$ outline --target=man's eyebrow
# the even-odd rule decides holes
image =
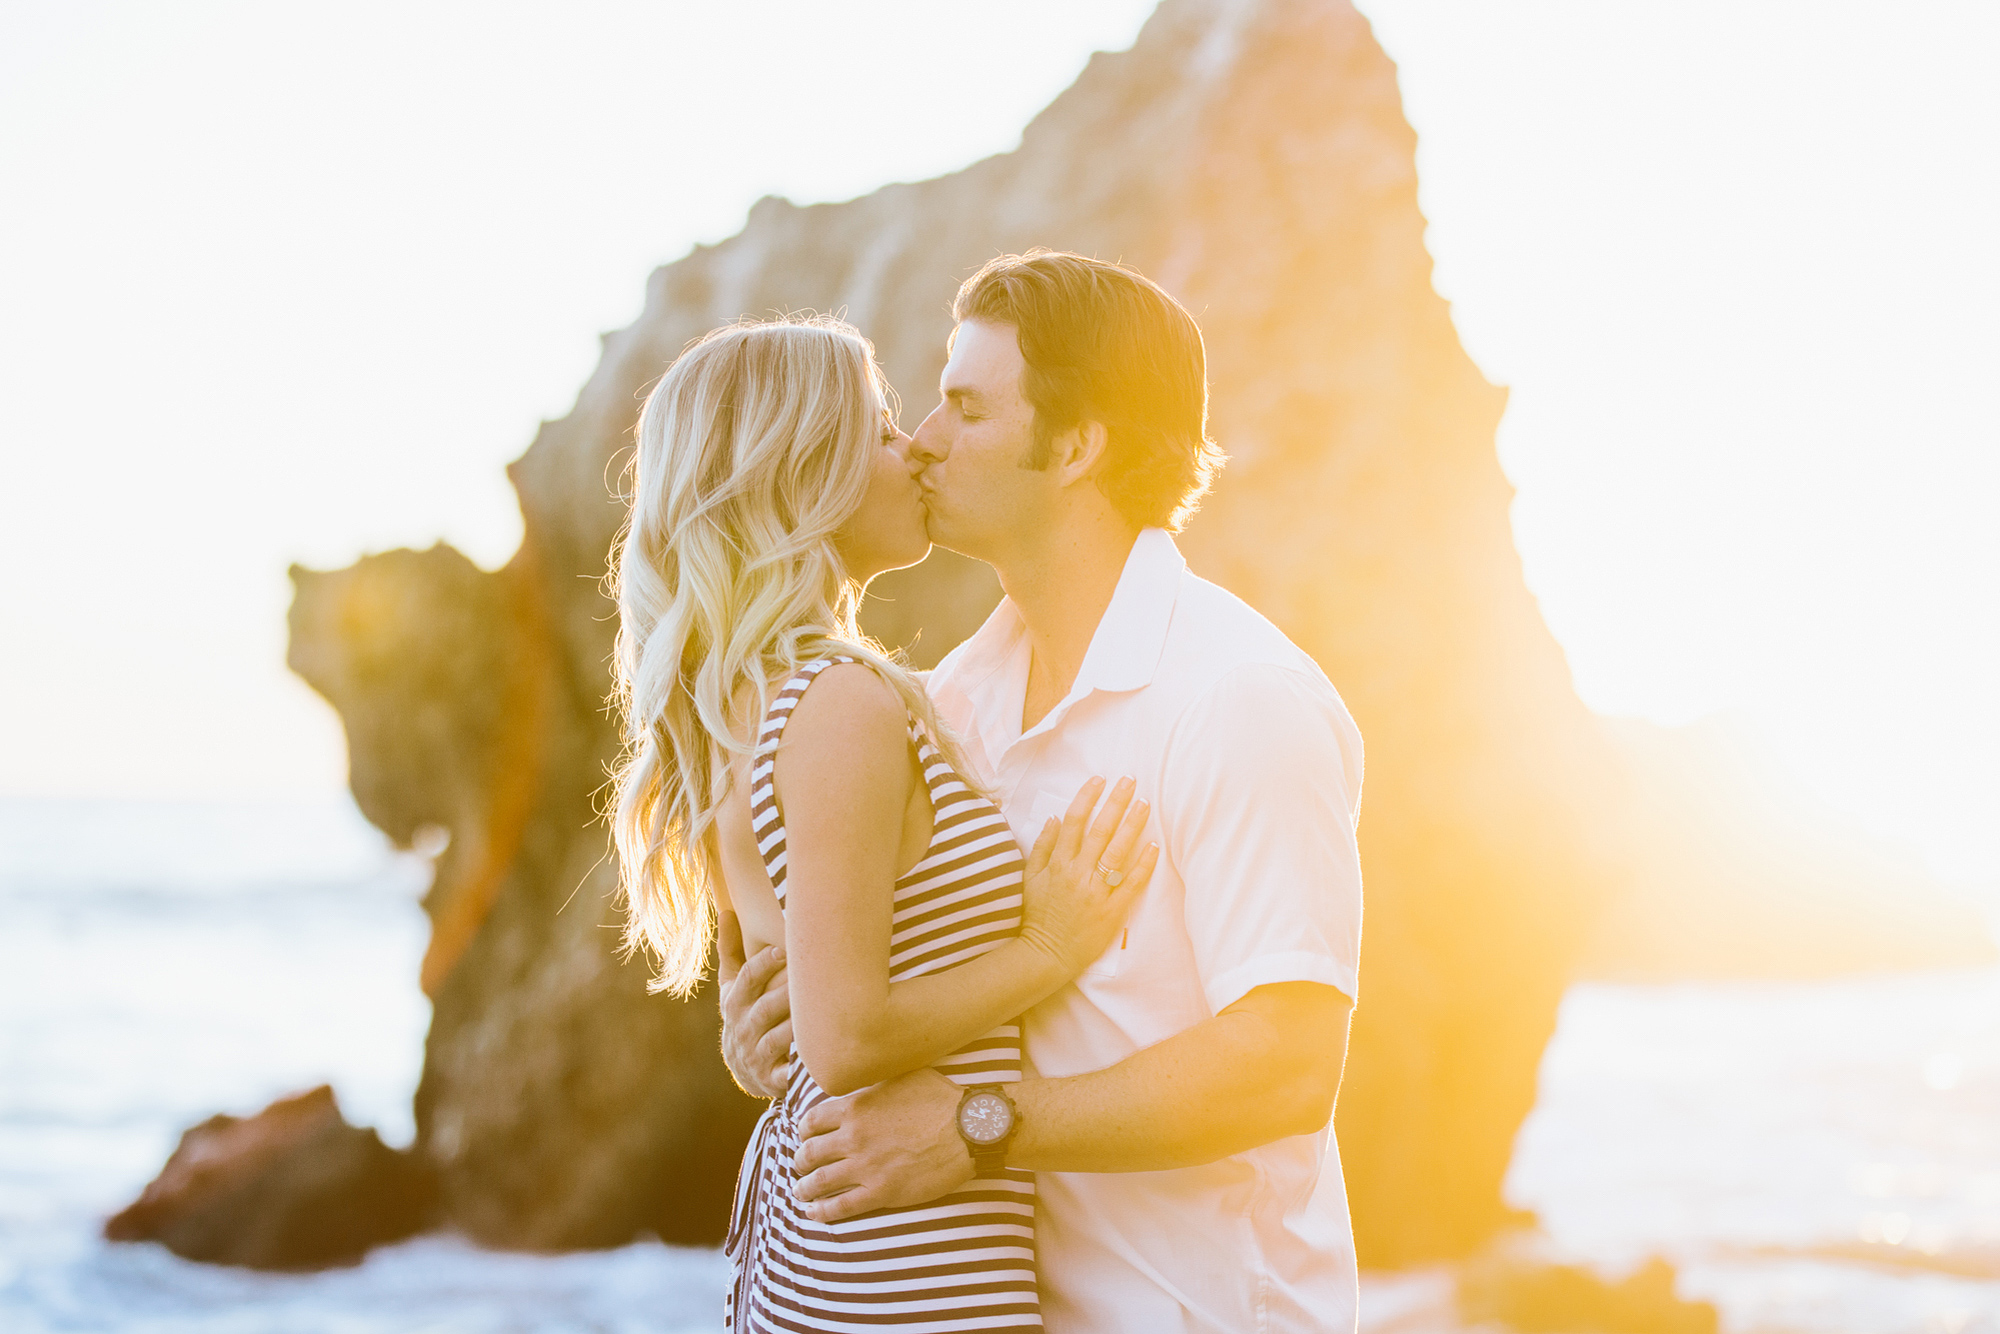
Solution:
[[[981,395],[975,388],[954,386],[943,389],[943,397],[949,400],[957,400],[962,402],[968,400],[977,401],[981,399]]]

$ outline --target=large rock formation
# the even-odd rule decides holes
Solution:
[[[417,1099],[418,1154],[436,1171],[444,1220],[484,1243],[541,1250],[613,1245],[648,1230],[671,1242],[708,1242],[720,1235],[737,1158],[760,1106],[734,1089],[718,1060],[714,995],[681,1005],[647,997],[643,969],[617,961],[612,872],[593,801],[616,745],[605,712],[602,658],[584,672],[567,598],[597,599],[593,586],[569,586],[575,566],[537,560],[539,526],[531,522],[528,540],[506,569],[487,575],[451,548],[385,553],[333,574],[296,570],[290,664],[339,709],[348,734],[352,791],[367,818],[405,846],[448,831],[426,907],[434,927],[422,979],[435,1007]]]
[[[1391,64],[1351,6],[1326,0],[1166,0],[1130,52],[1101,55],[1026,131],[1020,148],[947,177],[808,209],[766,198],[739,235],[656,271],[639,321],[613,336],[570,416],[546,426],[513,469],[527,536],[508,567],[486,575],[447,549],[373,557],[337,574],[298,573],[292,661],[345,717],[361,809],[400,840],[436,824],[452,835],[429,904],[438,933],[424,973],[437,1005],[418,1102],[418,1149],[438,1170],[449,1220],[488,1243],[542,1247],[604,1244],[649,1227],[671,1238],[714,1237],[751,1104],[730,1089],[715,1059],[713,1002],[647,999],[642,968],[615,962],[605,837],[591,807],[616,743],[604,703],[614,618],[598,582],[623,511],[614,493],[641,393],[689,340],[722,321],[775,309],[841,309],[875,339],[893,382],[921,408],[940,373],[955,282],[994,253],[1044,245],[1126,260],[1171,289],[1201,320],[1211,360],[1215,432],[1234,460],[1183,544],[1195,568],[1247,597],[1318,658],[1346,696],[1370,743],[1363,840],[1368,898],[1362,997],[1338,1125],[1363,1260],[1378,1265],[1467,1252],[1507,1218],[1498,1187],[1604,866],[1590,830],[1615,772],[1523,583],[1492,438],[1504,401],[1462,352],[1425,252],[1412,151]],[[977,624],[998,593],[985,568],[946,554],[878,586],[872,628],[931,662]]]
[[[1080,79],[1027,128],[1020,148],[945,177],[830,206],[760,201],[740,235],[656,271],[639,320],[612,336],[569,417],[546,425],[511,473],[525,518],[521,552],[491,575],[446,548],[375,556],[336,574],[298,572],[291,660],[347,721],[356,798],[372,820],[406,843],[433,825],[450,833],[428,905],[436,930],[423,981],[437,1002],[418,1102],[418,1151],[437,1172],[449,1221],[487,1243],[545,1248],[613,1243],[647,1228],[675,1241],[718,1237],[732,1171],[755,1106],[730,1087],[715,1055],[713,996],[685,1004],[646,997],[642,967],[616,961],[606,837],[592,807],[617,743],[605,702],[615,614],[599,585],[623,510],[615,493],[641,394],[689,340],[721,322],[778,309],[842,310],[875,339],[892,380],[921,411],[941,369],[954,284],[991,255],[1043,245],[1125,260],[1165,284],[1202,322],[1210,358],[1215,432],[1234,460],[1182,543],[1196,569],[1242,594],[1316,656],[1343,692],[1369,740],[1363,845],[1368,900],[1361,998],[1337,1124],[1362,1260],[1379,1265],[1470,1253],[1509,1218],[1499,1192],[1517,1126],[1534,1101],[1537,1064],[1599,898],[1620,873],[1607,843],[1630,832],[1622,768],[1572,691],[1565,663],[1522,582],[1493,435],[1505,398],[1467,359],[1430,277],[1413,157],[1392,65],[1345,0],[1166,0],[1130,52],[1095,56]],[[879,584],[868,614],[874,631],[928,664],[977,625],[998,594],[985,567],[945,554]]]

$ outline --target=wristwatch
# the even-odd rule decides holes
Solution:
[[[1020,1112],[1001,1085],[970,1086],[963,1091],[956,1115],[957,1131],[968,1147],[978,1177],[996,1176],[1004,1170],[1007,1149],[1020,1123]]]

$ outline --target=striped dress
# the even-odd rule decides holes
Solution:
[[[725,1302],[725,1325],[737,1333],[777,1331],[987,1331],[1039,1329],[1032,1173],[1009,1169],[1001,1177],[975,1179],[948,1195],[919,1207],[883,1210],[827,1225],[803,1216],[793,1193],[799,1119],[828,1096],[812,1078],[793,1045],[788,1090],[759,1121],[742,1165],[726,1246],[734,1278]],[[933,808],[933,833],[923,857],[894,886],[889,977],[892,982],[942,971],[985,953],[1018,933],[1022,918],[1023,859],[1000,810],[962,780],[913,715],[908,725]],[[774,787],[775,754],[790,714],[818,674],[843,656],[806,663],[777,693],[762,727],[751,771],[752,827],[781,908],[786,896],[786,842]],[[1000,1027],[941,1060],[935,1068],[960,1085],[1010,1083],[1021,1079],[1021,1029],[1017,1021]]]

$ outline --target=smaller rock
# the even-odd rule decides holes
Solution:
[[[1611,1282],[1588,1267],[1551,1264],[1503,1244],[1462,1268],[1458,1284],[1458,1313],[1469,1324],[1497,1321],[1522,1334],[1717,1334],[1720,1314],[1712,1303],[1682,1301],[1674,1292],[1675,1272],[1665,1260],[1655,1256],[1626,1278]]]
[[[437,1191],[430,1173],[413,1155],[385,1147],[374,1130],[347,1125],[328,1085],[275,1102],[252,1118],[217,1115],[184,1132],[176,1151],[139,1199],[105,1223],[105,1238],[114,1241],[158,1241],[186,1259],[264,1269],[312,1269],[357,1262],[370,1247],[410,1236],[427,1226],[435,1214]]]

